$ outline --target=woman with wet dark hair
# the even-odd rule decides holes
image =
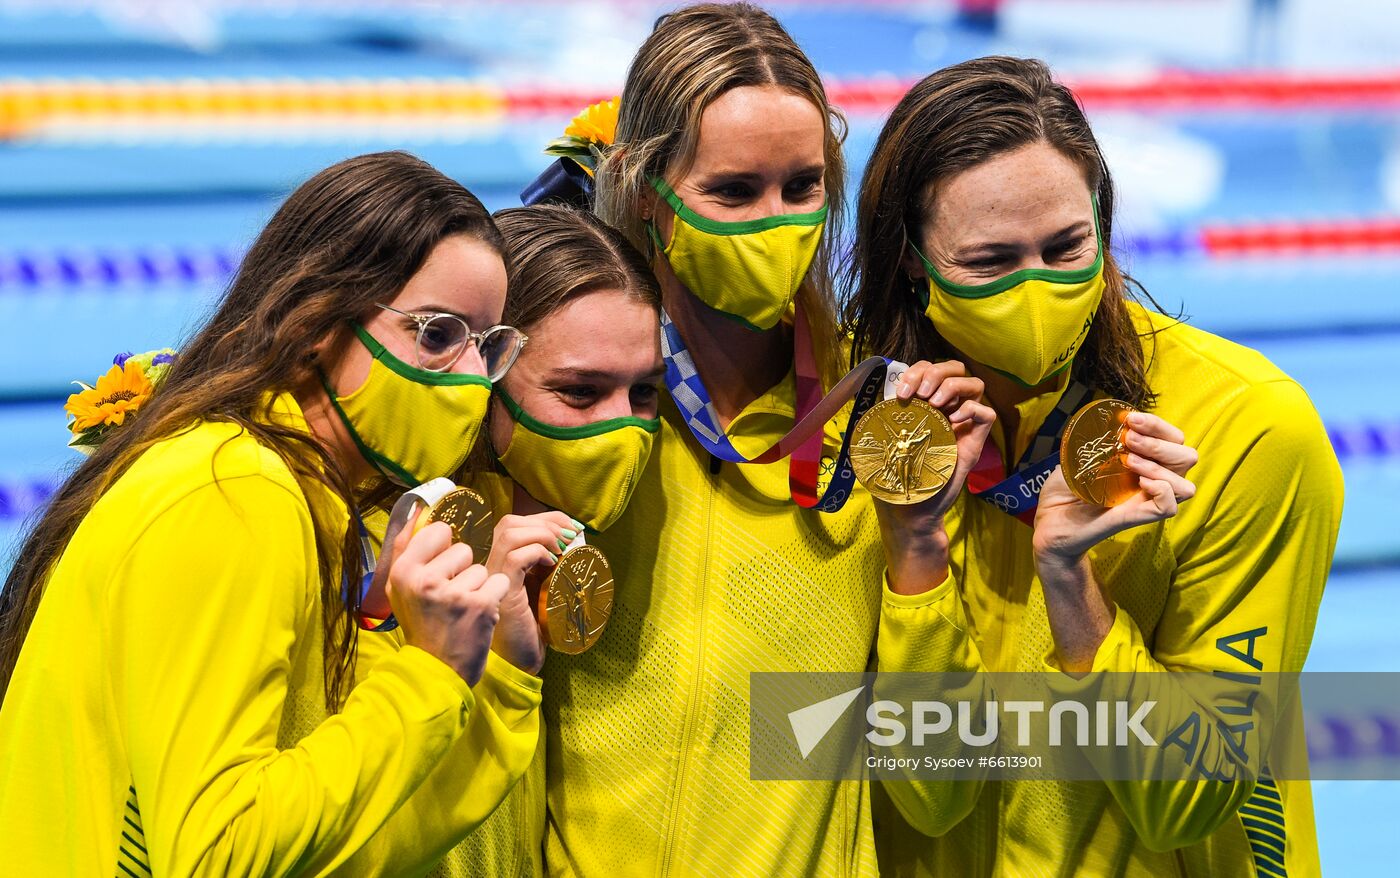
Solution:
[[[864,175],[857,218],[853,293],[846,310],[858,351],[957,364],[982,381],[998,424],[965,493],[947,514],[913,505],[881,521],[935,535],[926,565],[951,572],[946,580],[890,581],[900,600],[882,615],[877,654],[881,670],[1045,672],[1064,680],[1091,672],[1121,672],[1120,681],[1159,671],[1246,675],[1298,672],[1304,665],[1337,534],[1342,504],[1341,474],[1320,419],[1300,386],[1259,354],[1139,305],[1112,252],[1114,187],[1098,144],[1075,97],[1038,61],[990,56],[939,70],[913,87],[888,118]],[[1281,875],[1318,873],[1308,783],[1273,779],[1262,761],[1289,706],[1259,697],[1252,728],[1235,753],[1224,735],[1205,735],[1187,757],[1210,781],[986,782],[904,781],[884,784],[877,805],[882,872],[894,874]],[[1084,404],[1109,397],[1124,420],[1101,425],[1102,441],[1060,456],[1061,433]],[[1083,485],[1106,471],[1127,487],[1112,505],[1079,498],[1066,480]],[[1240,721],[1176,688],[1177,705],[1215,730]],[[1163,747],[1162,760],[1187,751]]]

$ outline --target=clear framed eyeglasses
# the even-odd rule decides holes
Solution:
[[[486,375],[493,383],[503,377],[516,360],[528,339],[522,331],[507,325],[495,325],[481,332],[472,331],[466,321],[458,315],[439,312],[406,312],[381,303],[378,308],[406,317],[417,325],[416,354],[418,367],[429,372],[446,372],[454,366],[470,345],[475,344],[486,367]]]

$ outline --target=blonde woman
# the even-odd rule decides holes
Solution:
[[[752,782],[749,776],[749,673],[755,671],[862,671],[867,665],[880,608],[882,556],[879,528],[868,496],[858,492],[838,511],[824,514],[793,502],[788,461],[740,465],[710,454],[676,404],[692,405],[702,384],[718,426],[739,456],[755,457],[793,428],[800,381],[814,375],[829,388],[840,363],[832,301],[832,235],[843,197],[842,124],[810,62],[774,18],[749,4],[690,6],[661,19],[632,62],[622,96],[615,143],[597,174],[597,211],[651,257],[661,287],[667,343],[689,377],[663,397],[657,449],[626,512],[597,542],[613,561],[617,585],[612,621],[597,647],[579,656],[553,656],[544,671],[548,785],[547,866],[552,875],[875,875],[867,786],[860,781]],[[966,429],[973,414],[958,400],[977,396],[976,381],[947,381],[952,418]],[[892,540],[888,558],[923,557]]]

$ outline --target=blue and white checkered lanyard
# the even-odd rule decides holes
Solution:
[[[855,423],[877,400],[892,398],[899,380],[908,366],[883,357],[865,358],[822,397],[811,347],[810,330],[799,304],[795,316],[796,423],[791,431],[762,453],[750,459],[736,450],[720,426],[719,417],[678,329],[663,308],[661,317],[662,351],[666,366],[665,379],[669,392],[701,447],[716,459],[739,464],[770,463],[788,456],[790,492],[796,504],[828,513],[839,511],[849,498],[856,477],[848,456]],[[855,400],[829,484],[818,496],[822,432],[827,422],[851,399]]]

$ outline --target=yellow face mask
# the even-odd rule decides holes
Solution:
[[[478,436],[490,399],[491,381],[482,375],[424,371],[394,357],[358,323],[352,325],[359,339],[374,357],[366,382],[347,396],[338,397],[323,373],[322,379],[331,402],[363,456],[390,480],[410,488],[439,477],[450,476],[465,461]]]
[[[786,315],[819,247],[828,210],[827,205],[812,213],[778,215],[744,222],[720,222],[702,217],[690,210],[664,181],[656,177],[650,182],[676,213],[670,244],[663,243],[653,222],[648,227],[649,234],[679,280],[707,305],[755,330],[771,329]]]
[[[924,311],[941,335],[961,352],[1027,386],[1036,386],[1069,366],[1087,335],[1104,290],[1103,247],[1100,239],[1097,258],[1088,268],[1073,270],[1025,269],[983,285],[962,285],[946,280],[915,246],[929,278]]]
[[[545,424],[529,416],[500,386],[495,391],[516,424],[506,451],[497,454],[499,462],[514,481],[539,502],[570,515],[594,531],[604,531],[622,514],[649,460],[654,438],[660,426],[659,419],[621,417],[575,427],[562,427]]]

